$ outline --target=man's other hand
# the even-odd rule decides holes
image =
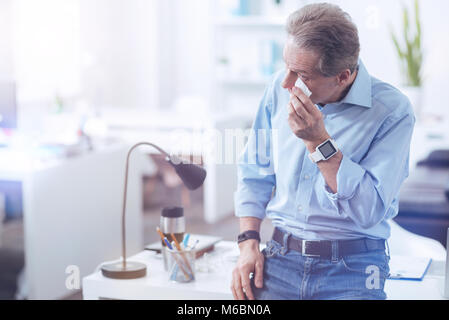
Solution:
[[[251,287],[250,273],[254,273],[254,280],[256,288],[262,288],[263,284],[263,275],[264,257],[259,248],[259,241],[251,239],[243,242],[239,244],[240,251],[240,255],[232,274],[231,290],[235,300],[245,300],[245,293],[249,300],[255,300]]]

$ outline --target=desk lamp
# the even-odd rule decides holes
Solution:
[[[136,148],[142,145],[152,146],[165,156],[167,161],[173,166],[177,174],[189,190],[193,190],[196,189],[202,185],[206,176],[206,171],[201,167],[197,165],[188,163],[183,163],[181,159],[175,156],[171,156],[161,148],[151,143],[145,142],[140,142],[131,147],[128,153],[126,161],[125,181],[123,198],[122,219],[122,253],[123,261],[114,263],[106,264],[101,267],[102,274],[106,277],[117,279],[133,279],[143,277],[146,275],[146,265],[142,263],[130,261],[127,261],[126,256],[126,248],[125,219],[128,177],[129,161],[132,151]]]

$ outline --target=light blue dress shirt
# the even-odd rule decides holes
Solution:
[[[274,226],[278,226],[297,237],[309,240],[328,240],[361,238],[386,239],[391,235],[387,220],[397,215],[399,190],[408,173],[410,143],[415,120],[410,102],[402,93],[392,86],[369,75],[361,60],[358,74],[349,92],[340,102],[328,104],[323,107],[317,106],[323,114],[326,130],[335,141],[344,156],[337,174],[337,192],[333,193],[327,185],[317,165],[308,158],[308,151],[302,140],[294,135],[288,124],[288,112],[289,92],[280,86],[286,71],[277,72],[266,89],[249,137],[238,163],[238,186],[234,196],[236,217],[270,218]]]

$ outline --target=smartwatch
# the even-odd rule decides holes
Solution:
[[[238,244],[239,244],[244,241],[251,239],[255,239],[259,241],[260,243],[260,236],[258,231],[250,230],[243,232],[242,233],[238,235]]]
[[[328,139],[316,147],[316,151],[308,155],[311,161],[315,163],[316,163],[323,160],[327,160],[331,158],[333,156],[339,151],[334,140],[330,139]]]

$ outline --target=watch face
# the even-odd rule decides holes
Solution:
[[[337,152],[337,150],[335,149],[330,141],[328,141],[322,145],[318,147],[319,150],[323,155],[326,159],[328,158]]]

